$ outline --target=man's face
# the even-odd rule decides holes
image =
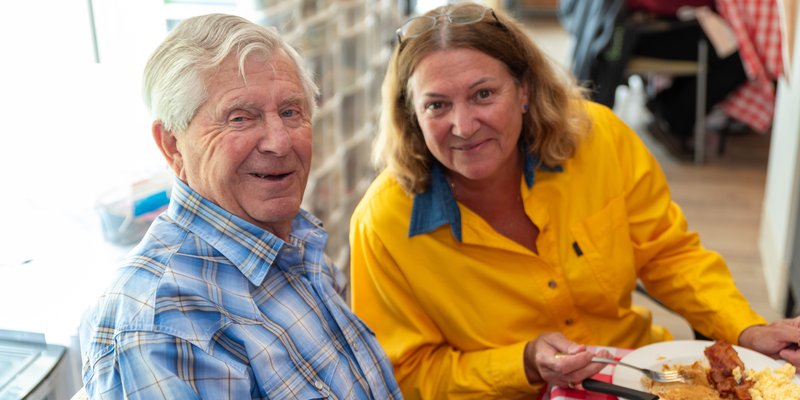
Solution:
[[[234,214],[287,240],[292,221],[299,209],[309,173],[312,151],[311,118],[301,83],[294,65],[285,53],[279,51],[269,59],[250,57],[245,64],[246,85],[240,77],[236,58],[231,57],[222,64],[219,70],[211,74],[208,81],[208,99],[200,108],[185,132],[176,134],[176,155],[171,163],[178,176],[201,195]]]

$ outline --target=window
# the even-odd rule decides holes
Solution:
[[[85,229],[84,234],[99,234],[94,206],[96,199],[104,192],[163,167],[163,162],[150,137],[150,119],[142,103],[139,86],[144,59],[166,31],[165,25],[152,10],[157,1],[85,0],[47,0],[35,2],[17,1],[3,7],[4,20],[0,27],[5,49],[4,72],[0,77],[3,101],[3,134],[0,138],[0,168],[4,189],[0,201],[0,240],[13,244],[0,254],[0,265],[31,259],[52,241],[63,239],[46,233]],[[93,38],[89,3],[93,3],[97,42]],[[95,42],[100,63],[96,63]],[[31,231],[31,237],[21,233]]]

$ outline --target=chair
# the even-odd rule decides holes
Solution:
[[[666,59],[632,56],[626,66],[625,71],[626,75],[639,75],[662,74],[677,76],[696,76],[697,82],[694,131],[694,163],[699,164],[705,163],[706,127],[706,113],[705,108],[707,93],[708,53],[708,43],[703,38],[698,41],[698,61],[690,61]],[[723,149],[721,141],[719,151]]]
[[[651,301],[663,309],[669,312],[679,316],[676,312],[665,305],[660,301],[648,293],[647,289],[646,289],[641,282],[637,282],[635,290],[638,293],[644,296]],[[694,336],[696,340],[713,340],[696,330],[694,327],[691,327]]]
[[[578,81],[588,83],[592,90],[592,100],[613,107],[616,88],[631,75],[644,75],[657,73],[697,77],[694,136],[695,149],[693,159],[697,164],[705,162],[706,126],[705,106],[708,92],[708,68],[709,62],[708,43],[703,39],[698,40],[698,56],[696,61],[687,61],[672,59],[639,57],[633,54],[635,44],[640,38],[650,34],[658,34],[700,25],[696,19],[680,20],[656,19],[638,12],[629,13],[624,0],[561,0],[559,4],[559,19],[572,38],[572,71]]]

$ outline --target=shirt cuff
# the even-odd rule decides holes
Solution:
[[[731,344],[738,345],[738,340],[741,333],[748,327],[756,325],[766,325],[767,321],[761,316],[754,311],[746,304],[737,304],[736,306],[728,308],[722,312],[717,313],[715,317],[715,325],[723,327],[719,338],[724,340]]]
[[[506,347],[498,348],[493,351],[490,359],[489,368],[491,372],[495,387],[500,394],[538,393],[547,386],[543,383],[530,384],[527,379],[523,363],[524,351],[527,342],[521,342]]]

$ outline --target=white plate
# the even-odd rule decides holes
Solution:
[[[662,371],[662,364],[691,364],[699,360],[704,361],[704,365],[708,365],[704,352],[705,348],[714,343],[710,341],[699,341],[686,340],[682,341],[675,341],[661,342],[645,346],[635,350],[623,357],[621,361],[637,366]],[[758,371],[768,368],[779,368],[786,362],[775,360],[755,351],[733,345],[734,348],[747,369]],[[643,374],[635,370],[621,366],[616,366],[612,378],[612,383],[634,389],[646,391],[641,382]],[[800,379],[796,374],[793,381],[800,384]]]

